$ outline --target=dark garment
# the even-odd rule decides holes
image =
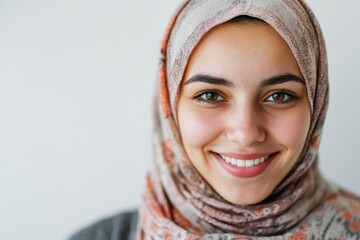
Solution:
[[[112,217],[104,219],[89,226],[74,234],[69,240],[134,240],[136,232],[138,217],[138,211],[127,211],[129,212],[124,212]]]

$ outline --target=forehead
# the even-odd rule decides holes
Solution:
[[[215,75],[221,77],[226,78],[232,81],[237,81],[237,78],[246,79],[250,81],[258,81],[276,75],[287,73],[292,73],[302,77],[298,64],[288,45],[276,31],[272,27],[265,23],[225,23],[214,28],[205,35],[194,49],[188,61],[183,79],[189,78],[192,75],[202,73]]]

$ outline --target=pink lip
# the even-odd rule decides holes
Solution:
[[[255,166],[249,167],[239,167],[226,162],[216,153],[212,152],[213,156],[217,159],[219,163],[224,169],[225,170],[232,175],[239,178],[249,178],[257,176],[261,174],[269,165],[276,156],[277,152],[270,155],[268,159],[262,163]],[[232,157],[237,159],[248,160],[258,158],[265,156],[267,156],[270,154],[234,154],[228,155],[230,154],[224,154],[224,156],[229,156],[227,157],[236,156],[238,157]],[[219,154],[223,155],[222,153]]]

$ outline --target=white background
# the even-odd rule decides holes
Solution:
[[[151,165],[151,106],[159,54],[159,46],[167,23],[181,0],[96,1],[92,0],[0,0],[0,239],[13,240],[24,239],[31,240],[64,239],[81,227],[103,217],[112,215],[125,209],[134,208],[139,204],[146,171]],[[330,64],[331,100],[320,152],[321,168],[325,176],[337,182],[355,193],[360,194],[359,158],[360,112],[360,82],[358,73],[360,66],[359,1],[341,1],[313,0],[309,2],[322,25],[327,44]]]

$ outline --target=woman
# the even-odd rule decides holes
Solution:
[[[323,38],[317,19],[302,0],[245,1],[225,0],[196,0],[186,2],[179,10],[170,25],[162,46],[159,88],[156,100],[154,168],[148,179],[139,213],[126,213],[93,226],[72,239],[112,239],[116,237],[124,239],[180,239],[360,239],[360,203],[358,198],[327,182],[321,175],[317,167],[317,153],[328,101],[328,77],[326,52]]]

